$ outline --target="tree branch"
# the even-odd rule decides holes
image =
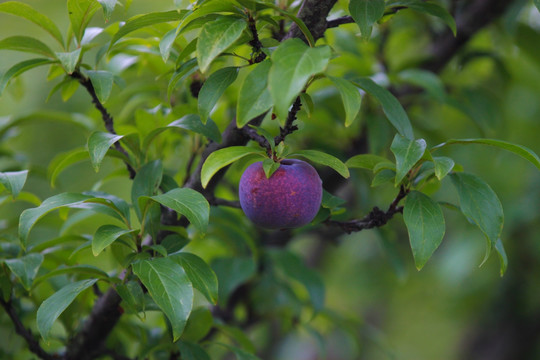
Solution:
[[[354,19],[350,16],[343,16],[345,17],[335,18],[337,19],[328,20],[327,23],[326,27],[328,28],[332,28],[337,27],[344,24],[354,23]]]
[[[113,135],[117,134],[114,128],[114,124],[112,116],[108,112],[101,102],[100,102],[90,79],[86,77],[78,71],[74,71],[70,76],[75,79],[85,88],[92,98],[92,102],[96,108],[101,114],[106,130]],[[136,173],[132,166],[125,162],[131,180],[135,177]],[[128,156],[127,152],[118,141],[114,145],[116,149],[124,155]]]
[[[400,191],[394,200],[390,205],[387,211],[385,212],[376,207],[367,215],[363,218],[358,220],[344,221],[337,221],[328,219],[324,223],[331,226],[335,226],[339,227],[344,231],[349,234],[353,232],[358,232],[367,229],[384,226],[396,213],[402,213],[403,207],[398,205],[401,200],[408,194],[409,190],[405,189],[402,185]]]
[[[304,0],[297,15],[305,24],[310,31],[314,38],[316,40],[323,36],[327,28],[327,23],[326,19],[330,11],[336,2],[338,0]],[[306,42],[308,42],[299,27],[295,24],[292,24],[284,40],[291,38],[299,38]]]
[[[13,306],[12,299],[7,302],[0,297],[0,303],[10,318],[14,325],[16,333],[23,337],[28,345],[30,351],[35,354],[39,357],[44,360],[53,360],[58,358],[46,352],[40,345],[38,340],[34,336],[29,329],[25,328],[18,316]]]
[[[274,140],[275,144],[276,145],[285,140],[286,136],[299,129],[297,126],[293,124],[296,119],[296,115],[301,108],[301,100],[299,96],[298,96],[292,106],[291,110],[289,111],[285,126],[280,129],[280,135],[276,136]]]

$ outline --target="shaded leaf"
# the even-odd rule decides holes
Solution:
[[[14,65],[10,68],[4,73],[0,77],[0,95],[1,95],[6,86],[11,79],[29,70],[39,66],[46,65],[53,63],[53,61],[46,59],[29,59],[31,60],[26,60],[18,63]]]
[[[183,14],[177,11],[173,10],[171,11],[150,13],[130,18],[114,35],[112,39],[110,44],[109,49],[120,39],[130,33],[145,27],[160,23],[167,22],[176,21],[181,20]]]
[[[81,52],[81,48],[79,48],[71,52],[56,52],[55,54],[64,69],[68,74],[72,74],[76,68],[77,65],[79,61]]]
[[[500,236],[503,227],[504,217],[502,206],[497,196],[490,186],[481,179],[473,174],[463,173],[452,173],[450,177],[458,193],[460,200],[460,207],[463,214],[477,225],[486,236],[487,240],[487,248],[486,255],[483,262],[485,262]]]
[[[117,4],[117,0],[96,0],[99,2],[103,9],[104,17],[106,21],[110,21],[109,20],[116,5]]]
[[[422,269],[433,253],[439,246],[442,241],[445,231],[445,222],[443,214],[439,204],[423,193],[416,191],[412,191],[407,195],[404,206],[403,215],[404,221],[409,234],[409,238],[416,266],[418,270]]]
[[[36,278],[33,283],[33,287],[37,286],[44,281],[53,277],[69,274],[70,275],[77,274],[81,274],[108,281],[112,280],[107,273],[100,269],[94,266],[90,265],[76,265],[72,266],[60,267]],[[86,243],[75,250],[74,253],[80,249],[82,250],[85,247]]]
[[[203,27],[199,36],[197,44],[197,58],[201,72],[205,72],[208,68],[214,59],[234,43],[241,35],[248,25],[244,19],[231,16],[223,16],[213,21],[206,23]]]
[[[0,49],[11,50],[34,53],[46,56],[50,58],[55,58],[53,51],[45,44],[39,40],[31,37],[23,36],[12,36],[0,40]]]
[[[312,150],[300,150],[302,151],[297,151],[289,156],[301,156],[311,161],[322,165],[329,166],[345,178],[348,178],[350,175],[349,171],[346,165],[342,161],[335,157],[331,155],[324,153],[320,151]]]
[[[172,209],[179,214],[186,216],[189,221],[200,231],[205,233],[208,225],[210,208],[208,202],[202,194],[192,189],[186,188],[176,188],[164,194],[154,196],[147,198],[159,203]]]
[[[197,66],[197,60],[194,58],[187,61],[180,66],[175,72],[171,78],[168,85],[167,95],[170,100],[172,94],[175,89],[177,84],[183,79],[191,74],[196,70]]]
[[[139,220],[142,220],[142,210],[139,206],[139,198],[143,196],[153,196],[157,194],[160,185],[162,181],[163,173],[163,166],[161,160],[155,160],[148,163],[141,167],[134,178],[131,193],[131,200]]]
[[[512,152],[517,155],[527,160],[540,169],[540,159],[536,153],[532,150],[524,146],[512,143],[505,141],[495,139],[473,138],[471,139],[451,139],[446,141],[446,142],[433,147],[431,151],[435,150],[448,145],[459,144],[479,144],[488,145],[496,147]]]
[[[100,8],[100,4],[94,0],[67,0],[67,7],[72,30],[79,44],[84,34],[85,29],[95,13]]]
[[[346,128],[351,125],[359,113],[362,99],[358,89],[349,81],[345,79],[334,77],[327,76],[334,84],[338,89],[341,95],[345,111],[346,116],[345,123]]]
[[[288,39],[279,45],[277,49],[271,54],[272,66],[269,73],[269,88],[274,104],[274,110],[278,118],[283,122],[286,120],[289,108],[294,100],[303,89],[309,79],[314,75],[323,71],[326,67],[329,61],[331,54],[330,48],[326,46],[311,48],[299,39]]]
[[[218,278],[219,290],[219,302],[221,305],[225,305],[230,294],[239,286],[245,282],[254,275],[256,270],[255,263],[251,257],[223,257],[215,259],[211,264]]]
[[[130,230],[121,228],[117,226],[111,225],[103,225],[98,228],[95,233],[92,242],[92,251],[94,256],[98,256],[103,250],[114,242],[119,238],[124,235],[132,233],[139,230]]]
[[[43,202],[39,207],[28,209],[22,212],[19,222],[19,236],[24,249],[26,247],[28,235],[32,228],[39,219],[49,212],[64,206],[72,204],[80,203],[92,197],[91,196],[75,193],[62,193],[46,199]]]
[[[199,115],[195,114],[188,114],[179,119],[172,122],[165,127],[155,129],[144,139],[143,148],[147,149],[156,136],[169,129],[178,128],[189,130],[202,135],[216,142],[221,142],[221,134],[216,124],[210,119],[207,120],[206,124],[203,124],[200,119]]]
[[[217,276],[209,265],[202,259],[195,254],[184,252],[176,253],[169,257],[183,267],[194,288],[200,291],[210,303],[217,304],[218,298],[218,285]]]
[[[24,18],[32,22],[41,27],[53,36],[62,46],[64,45],[63,38],[60,31],[53,21],[30,6],[26,4],[22,3],[18,1],[8,1],[0,4],[0,12],[2,12],[10,14]]]
[[[133,264],[132,267],[134,273],[141,281],[154,301],[165,314],[169,320],[171,324],[173,332],[173,340],[176,341],[182,333],[193,306],[193,288],[183,268],[175,262],[169,258],[157,258],[152,260],[143,260]]]
[[[210,356],[207,353],[201,346],[195,343],[188,342],[182,341],[178,341],[178,345],[182,359],[189,360],[211,360]]]
[[[495,250],[496,250],[499,257],[500,265],[500,274],[502,277],[505,273],[507,269],[508,264],[508,260],[506,252],[504,248],[504,246],[500,238],[499,238],[495,244]]]
[[[348,168],[361,168],[370,170],[374,170],[374,167],[379,163],[388,161],[388,159],[380,156],[369,154],[362,154],[351,157],[345,164]]]
[[[394,1],[390,1],[386,6],[392,7],[401,6],[405,6],[413,10],[433,16],[437,17],[444,21],[448,27],[452,30],[455,37],[457,33],[457,29],[455,21],[451,14],[443,7],[438,4],[433,2],[429,2],[418,0],[398,0]]]
[[[385,0],[350,0],[349,5],[349,11],[354,20],[358,25],[363,38],[368,39],[371,35],[373,25],[382,18],[385,8]]]
[[[391,146],[391,151],[393,152],[396,159],[396,173],[395,184],[398,185],[412,168],[422,157],[426,148],[426,143],[424,139],[414,140],[410,140],[398,134],[396,134]]]
[[[0,172],[0,183],[5,187],[8,192],[12,194],[15,199],[22,189],[26,181],[28,173],[28,169],[23,171],[11,172]]]
[[[42,337],[47,341],[49,339],[48,334],[54,322],[61,314],[74,300],[81,292],[90,287],[98,280],[96,279],[87,279],[66,285],[43,302],[38,309],[36,321],[37,321],[37,327]]]
[[[87,146],[90,157],[90,159],[95,171],[98,172],[102,161],[110,147],[113,144],[119,140],[124,136],[120,135],[116,135],[104,132],[98,131],[94,131],[90,136],[87,143]]]
[[[168,62],[167,61],[170,55],[171,50],[177,35],[177,31],[176,29],[172,29],[166,33],[161,40],[159,44],[160,53],[162,57],[164,62]]]
[[[224,167],[246,156],[256,154],[266,158],[264,151],[244,146],[232,146],[212,152],[205,161],[202,167],[201,174],[201,184],[205,189],[214,174]]]
[[[108,99],[111,93],[113,84],[114,76],[111,72],[107,71],[100,70],[96,71],[87,71],[87,74],[91,81],[95,91],[98,98],[101,103],[105,103]]]
[[[48,169],[48,175],[52,187],[55,188],[57,178],[64,169],[74,164],[83,160],[89,159],[89,154],[87,149],[83,148],[79,148],[68,152],[57,155],[50,163]]]
[[[442,180],[454,167],[455,163],[451,158],[445,157],[433,157],[434,166],[435,172],[436,177],[440,180]]]
[[[219,99],[228,87],[236,80],[238,72],[238,67],[225,67],[214,72],[204,83],[198,95],[198,109],[201,120],[205,124],[211,111]]]
[[[435,98],[442,102],[446,97],[446,92],[445,87],[441,79],[435,74],[429,71],[420,69],[407,69],[399,72],[399,79],[403,81],[413,85],[418,86],[424,89],[431,95]]]
[[[30,253],[20,258],[14,259],[8,259],[4,260],[5,263],[14,274],[20,279],[23,286],[26,290],[30,290],[33,281],[44,259],[43,255],[38,253]]]
[[[397,99],[386,89],[377,84],[372,80],[368,78],[361,78],[356,80],[357,86],[358,86],[377,99],[381,104],[384,112],[390,122],[401,135],[409,139],[414,139],[413,129],[407,114]]]
[[[268,75],[272,64],[270,60],[266,60],[256,66],[246,77],[240,88],[238,98],[236,112],[236,117],[237,127],[241,128],[254,118],[262,114],[271,108],[273,104],[272,98],[267,86],[268,82]]]

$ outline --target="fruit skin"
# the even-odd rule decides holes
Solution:
[[[272,229],[294,228],[308,224],[317,214],[321,204],[322,196],[322,182],[316,170],[306,162],[295,159],[286,159],[281,161],[280,166],[268,180],[263,169],[262,162],[252,163],[244,172],[239,183],[239,195],[241,207],[248,218],[261,227]]]

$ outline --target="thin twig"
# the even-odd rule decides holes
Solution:
[[[261,147],[265,149],[270,156],[271,156],[271,147],[267,140],[264,136],[258,134],[256,130],[248,126],[244,126],[241,131],[252,140],[256,141]]]
[[[287,119],[284,127],[280,128],[280,134],[274,138],[275,145],[276,145],[285,140],[286,136],[299,129],[297,126],[293,124],[296,119],[297,114],[301,107],[301,100],[299,96],[298,96],[295,101],[290,111],[289,111]]]
[[[262,62],[267,56],[262,50],[263,46],[259,38],[255,20],[250,12],[248,18],[248,26],[250,31],[252,35],[252,40],[248,41],[253,50],[252,57],[250,61],[251,64],[256,63]]]
[[[16,333],[23,337],[27,343],[30,351],[35,354],[39,357],[44,360],[52,360],[56,359],[56,357],[48,353],[41,347],[39,343],[29,329],[25,328],[18,316],[13,305],[11,300],[6,302],[4,299],[0,298],[0,303],[14,324]]]
[[[344,24],[354,23],[354,19],[350,16],[346,16],[342,17],[327,21],[327,28],[332,28],[337,27]]]
[[[112,117],[103,105],[98,98],[95,90],[90,79],[86,77],[78,71],[74,71],[70,76],[78,81],[85,88],[92,98],[92,102],[96,108],[101,114],[106,130],[113,135],[117,135],[117,134],[114,128],[114,122]],[[130,164],[125,163],[131,180],[136,176],[136,172]],[[127,152],[118,141],[114,145],[116,149],[127,157],[128,156]]]
[[[403,206],[398,206],[399,202],[408,194],[409,190],[401,186],[400,191],[389,207],[386,212],[382,211],[378,207],[374,207],[370,213],[363,218],[358,220],[342,221],[331,220],[329,219],[324,222],[327,225],[340,227],[344,231],[349,234],[353,232],[358,232],[364,230],[384,226],[395,214],[403,212]]]
[[[225,206],[235,208],[241,208],[240,203],[239,201],[233,201],[219,198],[215,198],[210,201],[209,201],[211,205],[218,206]]]

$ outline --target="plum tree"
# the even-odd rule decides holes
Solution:
[[[294,228],[305,225],[312,221],[319,210],[322,198],[322,182],[316,170],[309,164],[304,161],[295,159],[286,159],[281,161],[278,168],[268,179],[263,168],[263,162],[257,162],[250,165],[243,173],[239,185],[239,197],[241,206],[245,214],[257,225],[270,229]]]

